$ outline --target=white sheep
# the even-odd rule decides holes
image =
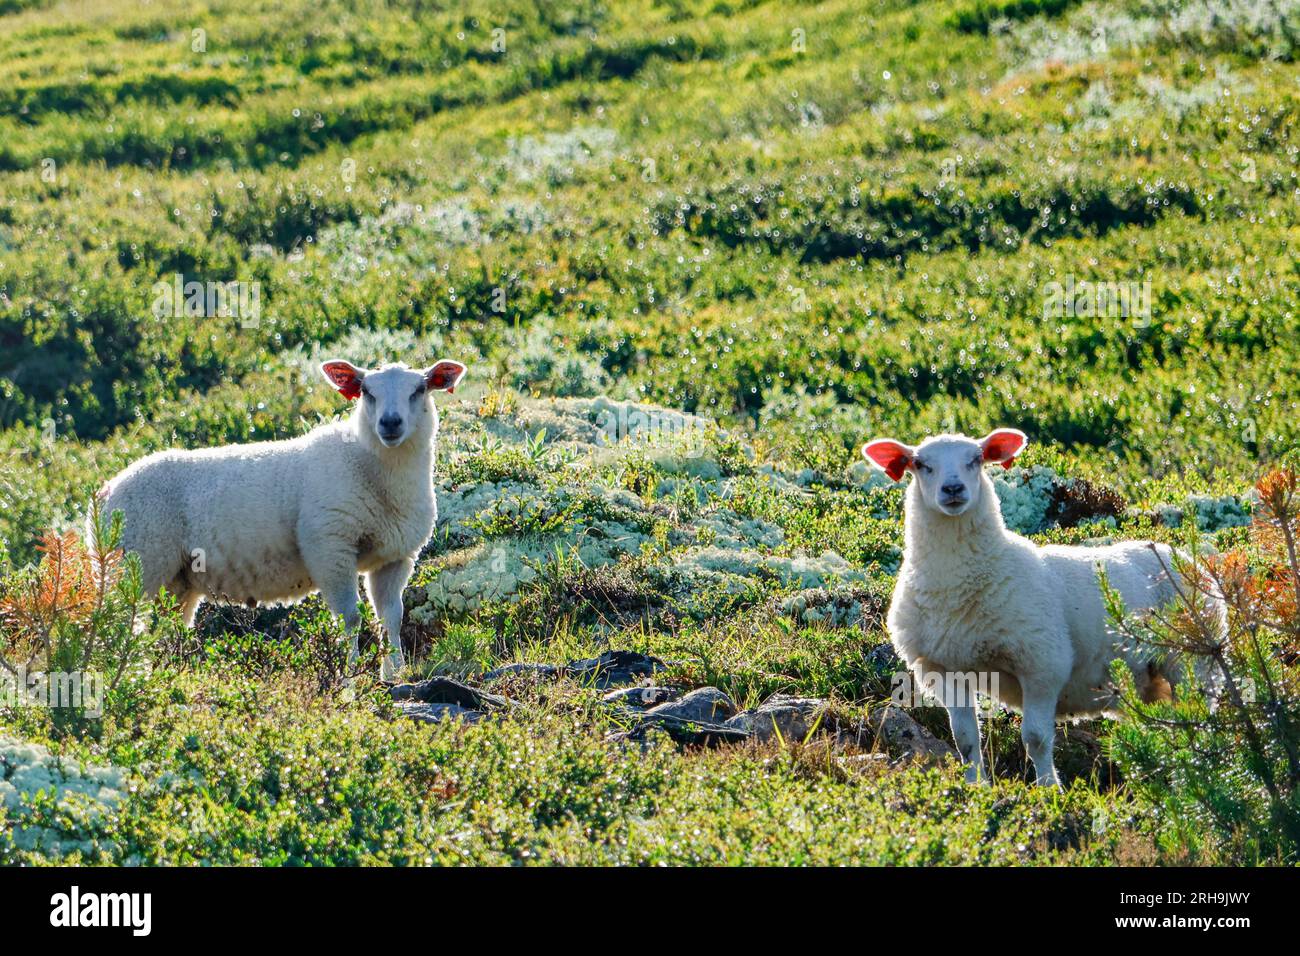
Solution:
[[[176,597],[189,627],[201,598],[227,603],[289,603],[318,590],[332,612],[342,617],[352,638],[352,657],[357,657],[358,573],[365,573],[368,595],[392,646],[380,674],[389,680],[402,666],[401,633],[404,588],[418,553],[432,533],[437,517],[433,472],[438,415],[430,393],[453,390],[465,372],[463,364],[445,359],[420,372],[399,364],[368,371],[336,359],[320,366],[325,378],[348,400],[361,399],[350,418],[321,426],[296,439],[203,449],[162,451],[139,460],[111,479],[100,492],[107,513],[120,509],[124,513],[123,547],[140,555],[145,588],[151,596],[164,589]]]
[[[1040,784],[1059,785],[1052,755],[1056,718],[1114,713],[1117,705],[1108,672],[1112,661],[1122,658],[1131,668],[1137,688],[1148,700],[1167,694],[1182,675],[1177,661],[1160,662],[1150,649],[1123,645],[1109,621],[1097,576],[1099,564],[1130,610],[1145,610],[1174,600],[1178,590],[1166,569],[1173,569],[1169,546],[1136,541],[1103,547],[1039,546],[1005,528],[995,488],[983,467],[986,463],[1010,464],[1026,443],[1026,435],[1014,429],[998,429],[979,441],[960,435],[933,436],[915,448],[890,439],[876,439],[863,446],[863,455],[897,481],[910,472],[904,515],[905,549],[888,616],[891,640],[918,682],[946,706],[968,781],[985,779],[974,687],[1022,713],[1022,738]]]

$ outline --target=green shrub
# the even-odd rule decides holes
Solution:
[[[1240,550],[1181,567],[1194,584],[1187,589],[1182,613],[1144,621],[1126,620],[1112,592],[1112,615],[1131,640],[1203,663],[1204,688],[1215,688],[1216,709],[1195,693],[1173,702],[1147,702],[1136,696],[1131,676],[1116,668],[1131,718],[1113,734],[1113,748],[1129,785],[1162,810],[1162,834],[1170,846],[1186,846],[1210,859],[1293,864],[1300,855],[1300,673],[1296,669],[1300,575],[1296,543],[1300,530],[1300,495],[1295,471],[1280,469],[1268,473],[1258,484],[1262,512],[1255,529],[1255,555]],[[1228,606],[1226,635],[1204,594],[1223,594]]]

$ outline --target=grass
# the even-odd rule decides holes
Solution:
[[[154,450],[293,436],[344,411],[313,370],[317,360],[460,359],[471,371],[443,412],[438,478],[443,520],[406,594],[413,672],[476,676],[510,661],[561,662],[612,647],[655,653],[683,685],[716,685],[747,706],[778,692],[818,696],[859,717],[889,697],[888,677],[869,655],[886,639],[876,606],[889,592],[901,547],[901,496],[852,467],[866,438],[1019,426],[1032,438],[1023,464],[1092,483],[1116,510],[1111,523],[1032,528],[1039,541],[1178,536],[1157,510],[1205,494],[1243,500],[1266,465],[1294,454],[1297,441],[1295,263],[1296,4],[1282,0],[1248,19],[1234,2],[941,0],[565,3],[271,3],[259,1],[0,3],[0,578],[13,589],[43,530],[77,525],[91,491],[131,460]],[[519,710],[472,726],[423,727],[398,719],[368,684],[349,695],[338,684],[337,628],[315,599],[290,612],[218,611],[188,644],[160,617],[147,671],[92,729],[70,738],[34,710],[0,706],[0,732],[128,773],[137,786],[101,819],[61,806],[21,809],[24,821],[63,835],[59,850],[0,837],[0,860],[27,863],[74,853],[99,862],[1117,863],[1240,860],[1163,836],[1150,800],[1129,788],[1109,756],[1109,725],[1090,723],[1062,763],[1072,787],[1060,797],[1028,790],[1013,715],[988,722],[997,786],[969,791],[950,767],[895,769],[820,745],[623,749],[604,740],[613,723],[588,688],[521,682]],[[594,395],[697,413],[708,419],[702,459],[683,454],[676,419],[657,419],[651,443],[600,446]],[[175,278],[258,287],[258,321],[155,312],[156,286]],[[1051,283],[1149,283],[1149,309],[1052,308]],[[859,617],[808,619],[789,602],[816,590]],[[434,597],[490,578],[505,595],[472,608]],[[484,487],[507,490],[453,520],[454,502]],[[1219,548],[1246,544],[1244,530],[1209,528]],[[943,716],[918,709],[920,721],[944,737]]]

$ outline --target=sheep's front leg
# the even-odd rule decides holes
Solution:
[[[974,685],[962,679],[962,675],[952,673],[925,658],[918,658],[914,664],[915,676],[925,702],[942,704],[948,712],[952,731],[962,764],[966,767],[965,774],[967,782],[974,783],[988,780],[983,759]]]
[[[357,587],[358,571],[353,557],[327,553],[322,550],[308,550],[304,556],[312,580],[332,613],[342,618],[350,640],[349,666],[354,665],[359,656],[359,633],[360,621],[359,598]]]
[[[962,763],[966,766],[965,775],[967,783],[988,782],[981,744],[977,707],[973,706],[947,706],[954,738]]]
[[[1037,688],[1032,689],[1022,680],[1023,695],[1021,736],[1028,755],[1034,765],[1037,785],[1060,787],[1060,783],[1053,762],[1053,752],[1056,711],[1059,693],[1056,689],[1049,692]]]
[[[407,558],[384,566],[368,574],[366,582],[372,605],[387,635],[391,651],[381,664],[381,678],[385,680],[394,679],[403,666],[403,654],[401,640],[401,627],[403,619],[403,593],[414,564]]]

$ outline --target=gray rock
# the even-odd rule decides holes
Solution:
[[[817,698],[802,698],[783,695],[774,695],[757,708],[745,711],[726,721],[726,726],[744,730],[759,741],[778,739],[788,742],[802,742],[814,731],[825,712],[825,701]]]
[[[532,675],[540,678],[557,678],[562,672],[562,668],[557,665],[537,663],[515,663],[499,667],[484,674],[483,681],[489,681],[499,679],[504,677]]]
[[[564,671],[568,676],[598,689],[605,689],[635,684],[663,669],[665,665],[658,658],[626,650],[612,650],[604,652],[595,658],[572,661],[565,665]]]
[[[453,679],[439,676],[412,684],[402,684],[390,688],[390,695],[394,701],[433,704],[453,704],[466,709],[477,710],[498,710],[507,708],[511,703],[507,698],[478,690]]]
[[[749,739],[749,732],[722,724],[680,718],[669,714],[655,715],[648,712],[640,716],[640,721],[630,729],[609,734],[606,739],[612,742],[646,742],[655,732],[662,732],[678,743],[696,745],[715,745],[726,742],[737,742]]]
[[[870,649],[867,655],[867,661],[873,669],[882,674],[890,674],[905,670],[905,666],[890,643],[884,642]]]
[[[484,674],[484,680],[494,680],[506,676],[533,675],[547,680],[567,676],[581,683],[601,690],[639,683],[665,668],[665,664],[657,658],[628,650],[610,650],[596,657],[571,661],[563,665],[524,663],[508,664]]]
[[[678,720],[720,724],[736,714],[736,707],[729,697],[717,688],[705,687],[694,690],[677,700],[655,706],[645,713],[647,717],[670,718]]]
[[[642,687],[626,689],[606,695],[606,700],[623,708],[623,712],[633,720],[630,729],[609,734],[607,739],[613,742],[646,742],[657,732],[665,733],[677,743],[711,745],[747,740],[751,734],[744,728],[728,726],[725,721],[736,713],[735,704],[722,692],[714,687],[699,688],[682,697],[680,691],[668,688]],[[666,693],[677,697],[643,711],[637,703],[638,695],[660,696]]]
[[[837,765],[846,771],[855,772],[865,772],[870,771],[872,767],[878,764],[884,765],[888,763],[888,755],[883,753],[875,752],[846,755],[841,755],[834,758]]]
[[[956,756],[956,751],[952,745],[938,738],[920,724],[909,714],[893,703],[872,713],[869,720],[878,742],[899,755],[899,762],[927,762],[941,759],[946,756]]]
[[[475,722],[483,717],[481,712],[449,703],[427,703],[411,701],[398,702],[398,707],[404,716],[421,723],[437,723],[447,719],[461,719],[467,722]]]
[[[649,708],[678,699],[684,692],[679,688],[656,686],[643,686],[618,689],[611,691],[603,696],[602,701],[609,705],[639,708]]]

